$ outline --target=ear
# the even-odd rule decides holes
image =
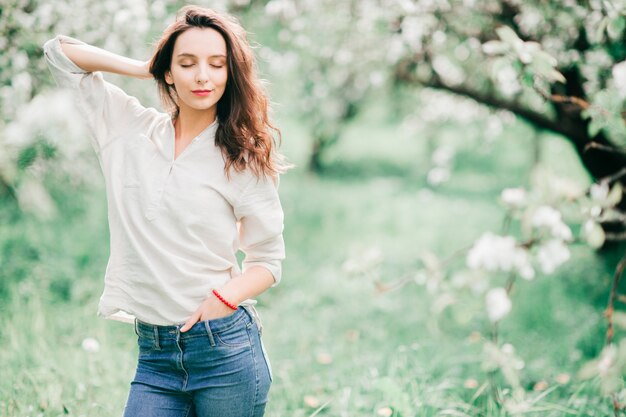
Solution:
[[[171,75],[171,73],[168,69],[168,71],[166,71],[164,75],[165,77],[165,79],[168,85],[173,86],[174,82],[174,81]]]

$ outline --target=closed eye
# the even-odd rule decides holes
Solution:
[[[220,65],[212,64],[210,66],[217,69],[225,67],[224,66],[224,64]],[[181,63],[181,67],[187,68],[192,66],[196,64],[192,64],[182,65]]]

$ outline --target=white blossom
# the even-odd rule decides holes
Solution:
[[[505,289],[500,287],[493,288],[486,293],[486,307],[489,320],[493,322],[499,321],[507,315],[511,311],[512,303]]]
[[[295,6],[291,1],[285,0],[272,0],[266,4],[265,8],[265,12],[267,16],[287,19],[287,20],[295,18],[297,16],[297,12]]]
[[[517,23],[524,34],[529,35],[535,33],[538,27],[545,22],[543,15],[540,11],[530,6],[522,7],[522,10],[514,19]]]
[[[456,65],[449,59],[444,56],[438,55],[434,57],[432,64],[434,71],[446,82],[452,85],[456,85],[462,83],[466,78],[464,73],[462,69]]]
[[[520,258],[517,265],[518,272],[522,278],[529,280],[533,279],[535,276],[535,272],[530,262],[530,258],[527,251],[524,251],[525,256]]]
[[[498,236],[488,231],[478,239],[470,250],[467,257],[467,265],[472,269],[477,269],[481,268],[490,271],[504,271],[506,272],[514,270],[520,274],[524,279],[533,279],[535,274],[530,261],[530,257],[527,250],[521,247],[518,247],[514,238],[510,236]]]
[[[607,199],[609,192],[609,188],[608,183],[604,181],[600,183],[596,183],[592,184],[589,190],[592,200],[596,200],[601,201]]]
[[[507,66],[502,68],[497,72],[496,77],[497,82],[499,87],[504,95],[509,97],[521,91],[522,87],[520,83],[519,83],[517,71],[511,66]]]
[[[562,220],[561,213],[557,210],[549,206],[541,206],[535,210],[532,219],[532,225],[537,228],[543,228],[548,229],[553,237],[566,241],[571,241],[573,237],[571,230]]]
[[[60,213],[55,202],[48,191],[40,180],[31,177],[23,179],[17,189],[18,204],[23,211],[32,213],[40,219],[51,219],[56,217]]]
[[[445,146],[439,146],[433,153],[431,159],[434,164],[438,166],[446,166],[450,164],[454,156],[454,151],[451,147]]]
[[[427,178],[427,182],[431,185],[435,186],[440,184],[449,180],[450,176],[450,170],[445,167],[435,167],[428,172]]]
[[[511,208],[520,208],[526,205],[527,199],[527,193],[525,189],[521,188],[507,188],[502,191],[501,195],[501,199],[504,204]]]
[[[374,269],[379,264],[383,261],[383,254],[379,247],[375,246],[354,251],[353,255],[348,258],[342,265],[342,270],[347,273],[352,274],[363,274]]]
[[[561,265],[570,259],[570,252],[567,246],[559,239],[552,239],[540,246],[537,254],[537,258],[542,270],[546,274],[551,274]]]
[[[94,353],[98,352],[100,348],[100,344],[99,343],[96,339],[89,337],[90,338],[85,338],[82,342],[82,347],[85,351]]]
[[[609,345],[603,350],[599,359],[597,362],[597,370],[600,376],[605,376],[609,373],[611,369],[615,364],[617,359],[617,355],[618,351],[615,345]]]
[[[614,84],[620,97],[623,99],[626,98],[626,61],[622,61],[622,62],[615,64],[612,69],[612,73]]]
[[[602,207],[598,206],[593,206],[589,209],[589,213],[592,218],[598,218],[602,213]]]

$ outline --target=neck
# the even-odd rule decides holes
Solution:
[[[179,112],[178,116],[175,121],[176,139],[181,139],[183,140],[195,137],[207,127],[215,121],[216,115],[216,106],[205,110],[197,110],[192,108],[181,106]]]

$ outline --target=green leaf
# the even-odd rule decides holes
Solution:
[[[27,168],[34,163],[38,155],[38,152],[35,146],[30,146],[25,148],[20,151],[17,160],[17,165],[19,169],[23,170]]]
[[[605,233],[602,227],[596,222],[592,220],[588,220],[583,227],[584,237],[588,244],[592,247],[597,249],[601,247],[604,243],[606,239]]]
[[[523,42],[518,36],[513,29],[507,26],[501,26],[497,28],[496,27],[495,31],[502,41],[514,48],[518,47]]]
[[[545,78],[552,82],[555,81],[565,83],[565,78],[558,70],[554,69],[557,64],[557,60],[553,57],[544,51],[539,50],[533,52],[532,61],[530,67],[536,74]]]
[[[599,132],[606,124],[602,119],[598,118],[592,118],[592,119],[588,126],[588,133],[590,137],[595,137]]]
[[[598,364],[598,359],[594,359],[585,363],[578,371],[578,377],[581,379],[590,379],[595,377],[599,375]]]
[[[548,66],[552,68],[556,67],[557,63],[557,59],[552,56],[546,52],[542,50],[536,50],[532,52],[533,60],[534,61],[536,60],[544,62],[546,66]]]
[[[528,69],[526,69],[523,73],[521,79],[522,84],[527,87],[532,88],[534,87],[534,81],[535,77],[533,71]]]
[[[508,44],[501,41],[495,40],[490,41],[486,42],[482,45],[483,52],[488,55],[499,55],[507,52],[511,49]]]
[[[606,17],[602,19],[598,25],[596,32],[596,38],[602,40],[604,34],[605,28],[606,30],[609,21],[608,17]]]
[[[402,385],[397,380],[390,377],[384,377],[375,381],[375,386],[381,393],[384,399],[391,407],[394,411],[394,415],[409,415],[412,405],[410,397]],[[395,414],[396,411],[399,414]]]
[[[616,311],[613,314],[613,323],[618,327],[622,329],[626,329],[626,312]]]
[[[610,38],[614,40],[617,40],[621,38],[624,30],[626,27],[626,22],[623,16],[619,15],[609,21],[607,27],[607,32]]]
[[[491,61],[490,70],[490,74],[492,78],[492,79],[496,80],[498,76],[498,74],[503,70],[512,67],[512,65],[509,59],[503,58],[496,58]]]
[[[554,69],[549,72],[549,73],[547,78],[552,81],[560,82],[564,84],[566,83],[566,79],[565,78],[558,70]]]
[[[605,395],[611,395],[619,390],[624,387],[623,379],[621,376],[614,373],[609,373],[601,378],[601,392]]]
[[[623,192],[623,188],[621,184],[622,183],[616,182],[612,188],[611,189],[607,197],[607,202],[610,208],[615,206],[621,201]]]
[[[596,93],[593,98],[593,102],[591,106],[582,112],[582,117],[591,119],[590,123],[588,127],[590,136],[594,136],[602,129],[617,143],[621,143],[626,135],[626,125],[621,117],[622,101],[618,93],[615,89],[603,89]]]

